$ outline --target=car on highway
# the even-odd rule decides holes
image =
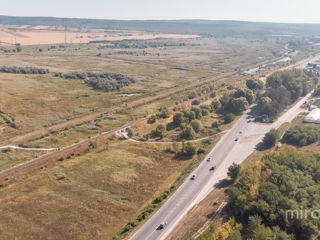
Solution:
[[[240,138],[235,138],[237,139],[233,140],[237,142],[239,139]]]
[[[215,166],[212,166],[210,169],[210,171],[214,171],[215,170]]]
[[[210,156],[208,159],[207,157],[207,162],[210,162],[211,160]]]
[[[161,230],[165,228],[167,224],[167,222],[164,222],[160,223],[160,224],[157,228],[157,230]]]
[[[191,178],[191,180],[195,180],[197,176],[196,174],[193,174]]]
[[[243,134],[243,130],[240,130],[240,134]]]

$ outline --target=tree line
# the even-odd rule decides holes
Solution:
[[[46,74],[50,72],[48,71],[50,70],[41,68],[27,67],[17,67],[15,66],[11,67],[4,66],[0,67],[0,72],[5,73],[22,74]]]
[[[295,150],[284,149],[264,156],[262,162],[253,164],[249,167],[241,171],[239,178],[233,186],[227,190],[231,211],[236,220],[244,226],[241,232],[243,238],[247,238],[260,240],[269,239],[302,239],[309,240],[313,239],[319,231],[319,215],[317,220],[313,219],[310,215],[304,216],[295,215],[303,209],[312,211],[320,209],[320,194],[319,190],[320,176],[320,159],[319,155],[313,154],[300,153]],[[288,211],[294,215],[288,215]]]
[[[295,69],[291,70],[288,70],[277,72],[273,74],[267,78],[266,86],[266,90],[263,94],[259,96],[258,101],[258,114],[261,116],[265,116],[270,119],[274,119],[276,117],[289,105],[295,102],[299,97],[304,96],[312,90],[318,83],[318,77],[311,75],[311,74],[299,69]]]

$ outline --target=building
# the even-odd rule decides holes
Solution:
[[[315,123],[320,124],[320,108],[316,108],[314,109],[304,118],[304,122],[311,123]]]

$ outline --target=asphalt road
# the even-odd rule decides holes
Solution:
[[[251,154],[267,132],[272,128],[277,128],[286,122],[292,121],[302,110],[300,107],[306,100],[309,95],[302,99],[284,114],[273,124],[261,124],[250,121],[251,117],[248,112],[242,116],[230,130],[226,133],[198,167],[185,181],[179,188],[157,212],[129,239],[134,240],[159,240],[164,239],[187,212],[196,204],[204,198],[208,193],[214,189],[217,184],[227,176],[228,167],[234,162],[239,164]],[[157,229],[161,222],[168,223],[164,229]],[[190,179],[193,174],[197,175],[194,181]],[[211,166],[215,166],[215,171],[210,171]],[[208,157],[212,158],[210,162],[206,161]]]

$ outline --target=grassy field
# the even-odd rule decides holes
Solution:
[[[0,53],[0,66],[30,66],[46,68],[53,72],[64,72],[81,71],[122,73],[134,78],[137,82],[116,92],[108,93],[93,90],[78,80],[68,80],[57,78],[51,74],[43,75],[21,75],[0,73],[0,102],[1,110],[14,118],[18,127],[17,129],[6,128],[0,136],[0,141],[16,135],[59,123],[73,118],[98,112],[111,112],[115,106],[119,107],[138,99],[142,99],[179,87],[210,78],[214,78],[224,73],[234,72],[256,63],[258,56],[263,55],[265,59],[272,58],[271,51],[280,47],[269,44],[267,48],[260,48],[263,43],[257,42],[250,43],[250,50],[245,47],[249,44],[246,40],[228,39],[224,41],[213,39],[185,39],[180,41],[191,46],[138,49],[100,49],[101,45],[95,44],[74,44],[65,49],[56,48],[51,50],[49,45],[36,45],[22,47],[22,53]],[[128,52],[133,51],[138,55],[123,54],[124,50]],[[230,79],[231,83],[237,79]],[[44,49],[39,53],[39,48]],[[98,52],[101,56],[97,56]]]
[[[185,101],[191,91],[199,91],[196,87],[185,92],[180,92],[137,107],[131,104],[136,102],[143,103],[148,99],[209,80],[205,85],[213,84],[223,92],[229,85],[240,86],[250,76],[243,76],[243,71],[260,63],[274,58],[274,52],[283,52],[284,43],[244,39],[232,39],[199,38],[201,39],[165,40],[175,42],[184,42],[185,46],[137,49],[101,48],[102,44],[71,44],[66,49],[57,47],[51,50],[50,45],[23,46],[21,53],[5,53],[0,50],[0,66],[30,66],[49,69],[51,73],[43,75],[29,75],[0,73],[0,106],[1,114],[14,119],[15,127],[0,119],[0,137],[1,142],[29,132],[43,129],[69,120],[91,115],[98,120],[99,127],[90,129],[90,121],[71,125],[57,131],[53,130],[38,137],[16,142],[25,147],[64,147],[86,138],[123,125],[128,122],[156,113],[163,106],[170,108]],[[136,218],[143,209],[156,197],[186,175],[204,156],[203,154],[188,160],[179,160],[172,151],[167,151],[172,145],[135,143],[114,138],[108,145],[108,149],[104,151],[93,150],[83,155],[61,162],[54,167],[43,169],[0,189],[1,216],[0,223],[0,239],[105,239],[118,233],[130,221]],[[136,83],[117,91],[108,93],[94,90],[79,80],[70,80],[54,77],[53,72],[69,73],[73,71],[107,72],[125,74],[135,79]],[[0,170],[36,157],[41,153],[27,153],[19,151],[1,151],[0,156]],[[143,125],[138,126],[139,134],[149,133],[156,125]],[[213,114],[203,118],[203,124],[208,128],[217,117]],[[210,149],[218,139],[217,135],[209,143],[199,142],[198,147]],[[218,83],[215,81],[226,74],[232,74],[232,77],[225,78]],[[227,128],[231,125],[223,125],[221,131]]]
[[[2,217],[0,221],[0,228],[1,238],[16,239],[104,239],[116,233],[130,220],[135,217],[146,203],[150,201],[163,191],[167,189],[175,182],[183,168],[189,164],[191,160],[185,161],[173,160],[173,154],[165,152],[165,146],[148,145],[133,143],[120,140],[114,140],[109,143],[108,151],[92,152],[65,162],[51,169],[47,169],[37,173],[21,182],[15,183],[7,187],[0,189]]]

